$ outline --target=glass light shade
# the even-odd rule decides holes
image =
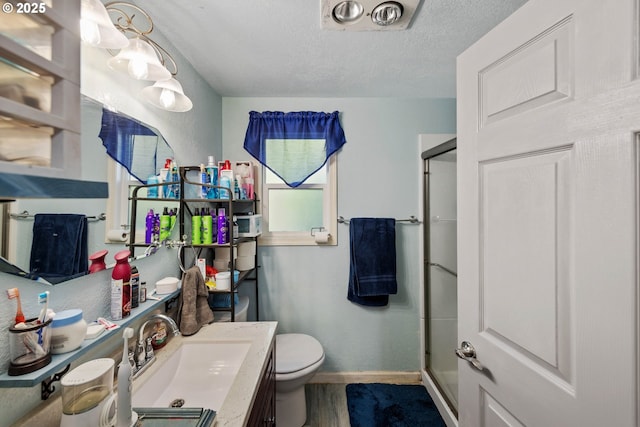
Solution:
[[[334,7],[333,12],[333,16],[336,21],[340,23],[348,23],[353,22],[361,18],[363,14],[364,10],[363,5],[356,1],[349,0],[347,1],[343,1],[339,3]]]
[[[108,66],[112,69],[127,73],[132,77],[139,80],[144,80],[157,81],[171,79],[171,73],[161,63],[153,47],[147,42],[138,37],[129,40],[129,45],[123,49],[114,57],[108,61]]]
[[[181,84],[173,78],[168,80],[158,81],[153,85],[142,89],[142,94],[143,98],[156,107],[169,111],[178,112],[182,112],[189,111],[193,106],[192,102],[184,93]]]
[[[394,2],[387,2],[379,4],[372,12],[371,17],[372,21],[376,24],[382,26],[387,26],[392,24],[398,21],[402,17],[403,9],[402,5],[398,3]]]
[[[121,49],[128,45],[128,40],[125,35],[115,28],[104,5],[98,0],[82,0],[81,7],[81,37],[84,42],[95,47],[110,49]]]

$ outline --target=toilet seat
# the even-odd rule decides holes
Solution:
[[[302,334],[278,334],[276,337],[276,374],[288,374],[303,370],[315,364],[324,358],[324,352],[322,346],[316,339],[308,335]]]

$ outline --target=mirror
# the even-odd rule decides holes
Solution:
[[[14,247],[0,256],[0,272],[29,277],[31,250],[31,245],[33,238],[34,215],[38,213],[80,213],[92,218],[87,223],[87,253],[90,255],[103,249],[109,249],[109,257],[125,247],[126,242],[104,243],[107,231],[129,222],[128,214],[130,210],[128,201],[129,187],[141,184],[126,173],[121,192],[115,191],[110,181],[109,202],[98,204],[79,199],[19,200],[20,206],[11,208],[11,216],[1,215],[0,228],[7,231],[2,234],[3,239],[9,238],[9,245]],[[174,158],[174,152],[158,130],[126,115],[103,109],[102,103],[82,95],[81,111],[82,123],[81,137],[83,150],[91,146],[92,153],[86,159],[83,167],[105,169],[105,175],[116,176],[107,168],[119,168],[125,170],[115,162],[108,161],[102,137],[111,140],[112,132],[118,132],[119,145],[128,147],[130,162],[127,168],[137,176],[144,180],[162,167],[166,158]],[[144,218],[137,218],[136,228],[144,230]],[[124,218],[118,218],[116,211],[120,206]],[[99,220],[104,212],[110,221]],[[138,208],[139,213],[146,207],[141,203]],[[28,216],[21,215],[27,206]],[[107,265],[113,264],[107,257]],[[95,157],[103,155],[102,160]],[[60,283],[63,279],[54,281]]]

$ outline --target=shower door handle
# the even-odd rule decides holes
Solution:
[[[476,353],[475,349],[471,343],[467,341],[463,341],[461,344],[461,347],[456,349],[455,352],[458,357],[471,363],[474,367],[480,371],[484,371],[484,368],[476,358]]]

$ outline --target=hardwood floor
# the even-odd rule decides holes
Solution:
[[[346,389],[346,384],[308,384],[305,386],[307,407],[307,421],[304,427],[350,427],[345,387]]]

